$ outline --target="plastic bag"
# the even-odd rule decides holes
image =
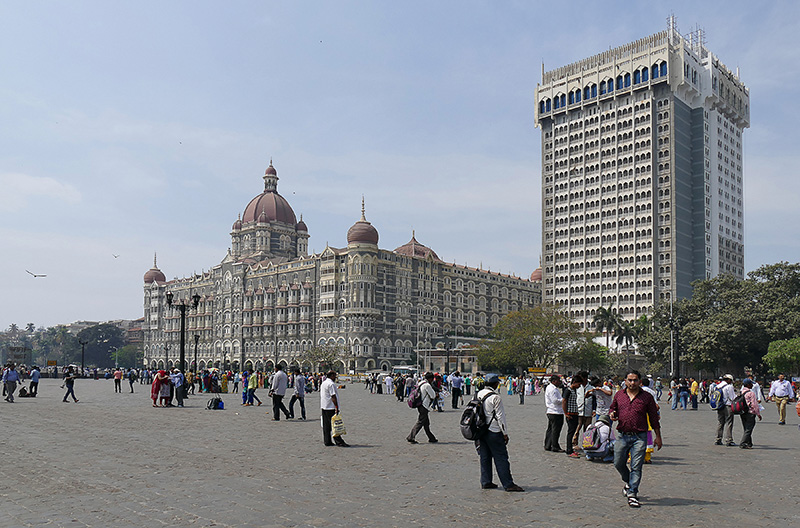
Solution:
[[[346,434],[346,430],[342,420],[341,415],[338,413],[331,417],[332,435],[334,437],[338,437]]]

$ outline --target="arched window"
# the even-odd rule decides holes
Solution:
[[[551,111],[551,99],[548,98],[546,101],[546,110],[547,112]]]
[[[570,92],[569,95],[569,104],[573,104],[575,101],[575,94],[574,92]]]
[[[640,71],[638,70],[634,72],[634,75],[633,80],[634,84],[638,84],[641,82],[641,78]]]
[[[581,101],[581,90],[579,89],[575,91],[575,101],[576,103]]]
[[[545,111],[545,102],[544,100],[540,102],[540,113],[544,113]]]
[[[589,88],[588,86],[584,88],[583,99],[586,100],[590,98],[591,96],[590,86]]]
[[[606,83],[605,81],[601,81],[600,86],[600,95],[602,95],[606,94]]]
[[[618,90],[623,88],[623,78],[621,75],[617,77],[617,80],[616,87]]]
[[[624,77],[624,85],[625,87],[629,87],[631,83],[631,75],[628,73],[626,73]]]
[[[592,84],[591,89],[591,96],[592,98],[597,97],[597,86],[596,84]]]
[[[667,74],[667,63],[665,62],[661,62],[660,67],[660,75],[662,76],[666,76]]]
[[[648,76],[649,70],[646,66],[644,69],[643,67],[641,74],[641,78],[642,82],[647,82],[648,80]]]
[[[655,79],[659,77],[659,69],[657,64],[654,64],[651,68],[651,76],[654,80]]]
[[[557,109],[560,107],[559,97],[556,97],[555,100],[554,108]]]
[[[561,107],[566,106],[566,95],[564,94],[563,93],[560,97],[560,105],[563,106]]]

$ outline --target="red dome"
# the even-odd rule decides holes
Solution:
[[[394,252],[405,256],[408,256],[426,258],[430,255],[436,260],[440,260],[437,254],[432,249],[416,241],[414,234],[412,232],[412,239],[407,243],[395,249]]]
[[[278,221],[294,226],[297,222],[295,215],[290,205],[281,195],[274,191],[265,191],[251,200],[244,212],[242,219],[243,224],[250,223],[258,220],[263,211],[268,221]]]
[[[265,174],[266,175],[272,175],[277,176],[277,172],[273,165],[271,160],[269,167],[266,169]]]
[[[307,226],[303,220],[301,215],[301,218],[300,220],[296,225],[295,227],[297,232],[298,231],[308,232],[308,230]]]
[[[154,268],[147,271],[144,276],[144,284],[150,284],[154,282],[166,282],[166,278],[164,274],[158,268]]]
[[[347,237],[348,244],[355,243],[365,243],[377,245],[379,238],[378,232],[370,223],[365,220],[359,220],[348,230]]]
[[[150,284],[154,282],[166,282],[166,277],[157,266],[157,258],[154,254],[154,263],[152,268],[145,273],[144,278],[144,284]]]
[[[242,226],[242,224],[241,219],[237,219],[234,223],[232,227],[232,230],[235,231],[241,230]]]
[[[533,271],[533,272],[530,277],[530,281],[535,282],[540,282],[542,279],[543,274],[542,272],[542,268],[540,267]]]

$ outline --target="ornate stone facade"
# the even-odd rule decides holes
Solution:
[[[431,348],[445,334],[486,336],[502,315],[540,303],[540,283],[512,276],[445,263],[430,249],[413,239],[393,251],[378,249],[379,232],[366,220],[363,205],[361,218],[349,229],[345,248],[326,247],[320,254],[307,255],[309,231],[302,219],[298,222],[288,202],[277,192],[277,173],[271,163],[264,176],[265,191],[253,199],[233,225],[231,249],[220,264],[201,274],[168,281],[155,264],[144,276],[144,343],[145,365],[152,367],[177,363],[181,315],[166,304],[166,292],[174,293],[174,302],[188,302],[195,293],[201,297],[196,310],[187,310],[186,360],[192,366],[196,334],[198,367],[230,365],[234,370],[245,368],[267,369],[277,362],[287,365],[300,364],[302,352],[316,345],[336,344],[348,352],[349,358],[338,365],[340,370],[362,371],[416,363],[415,349]]]

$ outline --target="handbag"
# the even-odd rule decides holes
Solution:
[[[336,414],[332,416],[331,420],[332,432],[332,437],[338,437],[346,434],[346,430],[342,419],[340,414],[336,412]]]

